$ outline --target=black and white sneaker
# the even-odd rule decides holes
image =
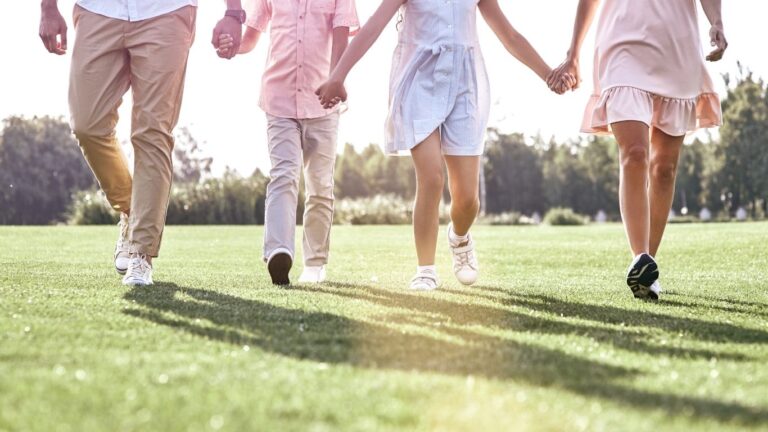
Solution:
[[[268,270],[274,285],[290,285],[289,274],[292,265],[292,257],[288,253],[282,252],[276,252],[268,259]]]
[[[659,289],[652,289],[659,276],[658,266],[654,259],[649,254],[641,254],[635,258],[629,268],[627,276],[627,284],[632,291],[635,298],[657,300]]]

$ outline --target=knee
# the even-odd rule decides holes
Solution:
[[[646,145],[639,144],[637,145],[631,145],[621,153],[621,163],[623,168],[643,168],[648,166],[648,149]]]
[[[464,211],[468,211],[479,208],[479,197],[477,191],[466,191],[461,193],[455,194],[451,197],[451,207],[454,209]]]
[[[332,176],[314,176],[305,174],[305,186],[307,203],[311,200],[334,200],[334,182]]]
[[[444,187],[445,181],[443,172],[436,170],[437,171],[426,173],[422,173],[418,175],[418,188],[424,192],[435,193],[439,195],[442,191]]]
[[[651,160],[651,174],[653,181],[661,183],[674,183],[676,175],[677,165],[676,161],[659,158]]]
[[[279,186],[294,186],[298,189],[300,173],[300,167],[296,164],[290,161],[281,161],[281,162],[274,164],[270,171],[270,184],[272,187]]]
[[[75,136],[81,145],[95,139],[110,137],[110,131],[106,131],[101,128],[96,127],[83,122],[77,122],[73,121],[72,126],[72,132]]]

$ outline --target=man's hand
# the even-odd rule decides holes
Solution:
[[[66,22],[60,13],[57,6],[55,5],[44,5],[42,8],[40,24],[39,35],[44,45],[49,52],[59,55],[66,55],[67,45],[67,27]]]
[[[336,80],[329,80],[320,86],[315,92],[322,106],[326,109],[331,109],[341,102],[347,102],[347,93],[345,88],[343,82]]]
[[[718,25],[713,25],[710,30],[711,46],[716,47],[711,53],[707,55],[706,60],[712,62],[716,62],[722,59],[725,52],[728,47],[728,43],[723,30],[722,26]]]
[[[242,38],[242,25],[236,18],[226,16],[218,22],[213,31],[212,43],[217,52],[217,55],[222,58],[229,59],[233,58],[238,53]],[[222,39],[222,35],[229,35],[231,38],[231,44],[228,49],[222,50],[220,46]]]

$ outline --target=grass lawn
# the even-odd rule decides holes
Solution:
[[[481,281],[471,289],[453,280],[442,231],[437,264],[444,282],[442,291],[416,294],[404,289],[416,265],[409,227],[335,227],[328,283],[318,286],[271,287],[260,257],[260,227],[168,227],[162,256],[155,264],[155,287],[127,289],[110,267],[115,227],[0,227],[0,430],[24,431],[221,430],[241,431],[433,430],[443,431],[592,430],[768,430],[768,223],[671,225],[659,260],[664,290],[660,303],[636,301],[622,281],[629,258],[620,225],[567,228],[539,227],[479,227],[474,230],[482,269]]]

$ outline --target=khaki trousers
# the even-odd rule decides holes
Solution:
[[[300,120],[268,116],[268,143],[271,162],[270,182],[267,188],[264,245],[264,259],[268,260],[275,252],[285,252],[294,258],[296,219],[301,171],[304,167],[306,199],[303,221],[303,253],[305,266],[324,266],[328,261],[331,228],[333,220],[334,188],[334,171],[339,114],[334,113],[321,118]]]
[[[196,8],[189,6],[155,18],[134,22],[119,20],[92,13],[76,5],[74,13],[75,39],[71,69],[69,98],[72,128],[86,159],[113,209],[130,214],[129,238],[131,253],[145,254],[154,257],[158,255],[165,221],[173,173],[172,154],[174,144],[173,131],[178,119],[182,98],[187,61],[195,30]],[[117,111],[128,88],[132,90],[133,100],[131,140],[134,152],[134,169],[132,178],[124,155],[115,137],[115,127],[118,120]]]

